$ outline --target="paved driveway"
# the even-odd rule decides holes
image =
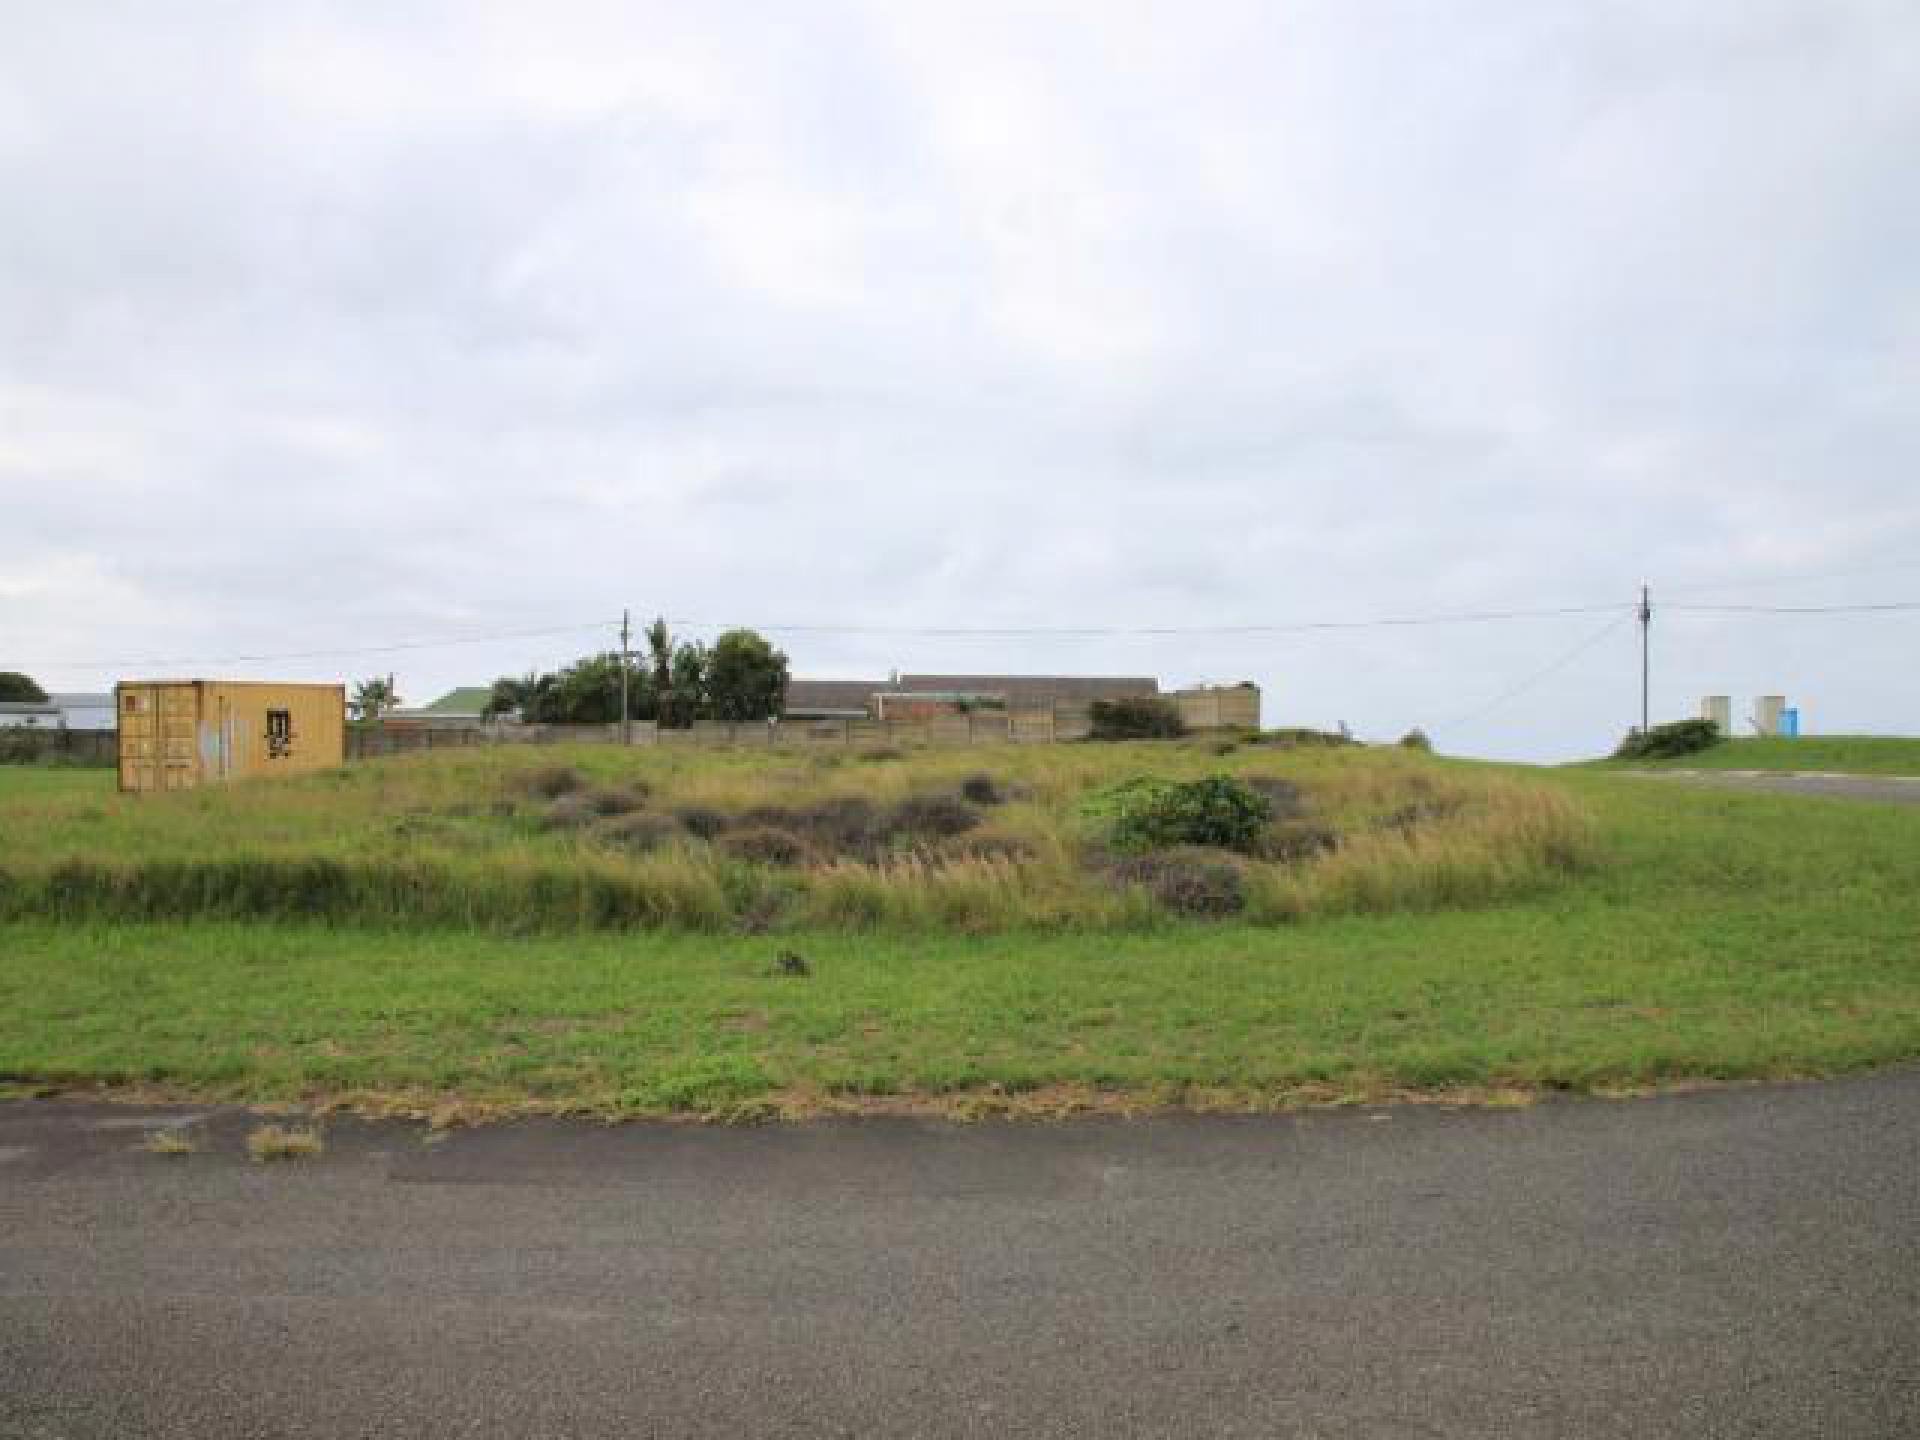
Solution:
[[[1797,772],[1675,770],[1648,770],[1625,772],[1640,777],[1708,787],[1832,797],[1920,805],[1920,777],[1855,775]]]
[[[960,1126],[876,1121],[738,1130],[535,1123],[459,1133],[435,1144],[411,1126],[335,1124],[323,1159],[261,1168],[240,1157],[248,1117],[224,1113],[195,1125],[207,1148],[172,1160],[135,1149],[145,1129],[186,1116],[39,1102],[0,1106],[0,1435],[35,1437],[1021,1435],[1894,1437],[1920,1434],[1920,1071],[1843,1082],[1481,1112],[1414,1108],[1273,1118]]]

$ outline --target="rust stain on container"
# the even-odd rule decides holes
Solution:
[[[345,691],[342,685],[249,681],[163,680],[121,682],[116,688],[119,746],[119,788],[124,791],[180,790],[242,778],[296,774],[343,765],[345,757]]]

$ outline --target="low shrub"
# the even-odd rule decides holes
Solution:
[[[886,832],[871,801],[857,797],[838,797],[799,807],[763,806],[752,808],[739,817],[744,825],[781,829],[805,838],[812,849],[824,856],[858,859],[870,859],[884,844]]]
[[[639,810],[644,806],[647,796],[645,788],[639,785],[617,788],[599,788],[584,792],[585,802],[594,813],[601,816],[615,816],[628,814]]]
[[[1204,846],[1242,850],[1250,848],[1274,812],[1268,798],[1232,776],[1215,775],[1184,783],[1141,777],[1097,794],[1088,807],[1091,813],[1108,821],[1108,840],[1117,850],[1139,852],[1175,846]]]
[[[1291,727],[1264,731],[1251,738],[1249,743],[1276,748],[1334,748],[1354,746],[1360,743],[1344,731],[1326,731],[1302,727]]]
[[[1432,741],[1421,728],[1415,727],[1402,736],[1398,743],[1403,748],[1429,753],[1433,750]]]
[[[958,788],[962,798],[976,805],[994,806],[1004,803],[1006,797],[993,776],[984,772],[977,772],[964,778]]]
[[[682,832],[680,824],[671,817],[653,812],[636,811],[611,818],[594,828],[594,838],[607,846],[632,854],[648,853],[670,842]]]
[[[978,812],[957,796],[937,795],[911,796],[893,806],[886,815],[886,826],[891,835],[915,839],[939,839],[963,834],[982,823]]]
[[[541,818],[542,827],[551,830],[571,830],[588,826],[601,817],[586,794],[574,792],[562,794],[552,802]]]
[[[769,826],[754,826],[728,832],[720,841],[723,851],[734,858],[754,863],[782,866],[802,865],[810,858],[808,848],[804,841],[789,831]]]
[[[678,808],[674,813],[681,826],[689,833],[700,839],[713,840],[729,827],[729,819],[725,814],[708,806],[696,805],[686,805]]]
[[[1306,813],[1308,804],[1304,793],[1299,785],[1285,777],[1266,775],[1242,776],[1242,783],[1268,801],[1272,818],[1278,820],[1292,818]]]
[[[1185,727],[1176,705],[1169,701],[1150,697],[1128,697],[1093,701],[1090,706],[1091,722],[1090,738],[1101,741],[1176,738],[1185,734]]]
[[[1145,888],[1159,906],[1173,914],[1190,917],[1220,917],[1239,913],[1246,905],[1246,878],[1241,865],[1208,850],[1176,849],[1132,857],[1118,862],[1110,872],[1117,883]]]
[[[897,747],[886,745],[864,747],[855,752],[855,758],[860,761],[874,763],[900,760],[905,758],[905,753]]]
[[[1723,742],[1725,737],[1713,721],[1705,718],[1694,718],[1653,726],[1644,732],[1636,729],[1626,735],[1615,750],[1613,758],[1629,760],[1674,758],[1707,750]]]
[[[517,787],[525,793],[548,799],[554,799],[581,789],[585,781],[580,772],[569,766],[548,764],[526,772],[517,779]]]
[[[1258,858],[1276,863],[1290,865],[1305,863],[1337,850],[1340,843],[1339,832],[1329,826],[1311,821],[1291,820],[1270,826],[1259,835],[1252,850]]]

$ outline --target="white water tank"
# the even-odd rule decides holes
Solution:
[[[1732,720],[1731,697],[1726,695],[1707,695],[1700,700],[1700,718],[1712,721],[1723,737],[1731,737],[1733,733]]]
[[[1786,706],[1786,697],[1778,695],[1756,696],[1753,721],[1756,734],[1765,737],[1779,736],[1782,728],[1782,714]]]

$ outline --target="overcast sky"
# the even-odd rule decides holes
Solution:
[[[1613,604],[1618,612],[1380,631],[1028,638],[772,631],[805,676],[956,670],[1153,673],[1166,682],[1258,680],[1269,724],[1327,724],[1387,739],[1418,723],[1456,752],[1558,759],[1606,746],[1638,715],[1635,587],[1655,585],[1655,718],[1690,711],[1701,692],[1787,693],[1815,730],[1920,730],[1920,614],[1706,616],[1664,603],[1802,605],[1920,598],[1920,6],[1840,3],[1036,4],[19,4],[6,5],[0,100],[0,664],[76,690],[146,671],[347,679],[394,670],[409,701],[602,647],[622,607],[709,624],[919,629],[1231,627]],[[396,652],[228,661],[565,626],[570,632]]]

